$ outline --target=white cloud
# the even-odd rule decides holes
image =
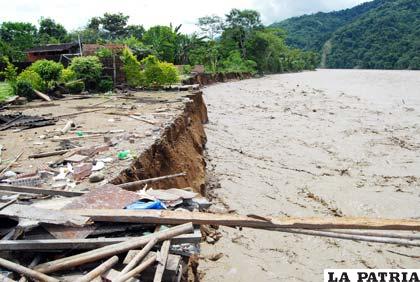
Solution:
[[[101,15],[106,12],[121,12],[130,16],[129,23],[134,24],[142,24],[147,27],[159,24],[167,24],[171,23],[175,25],[183,24],[183,32],[191,32],[195,30],[195,22],[197,18],[212,14],[223,15],[227,13],[233,8],[258,10],[261,14],[265,24],[293,16],[320,11],[328,11],[351,7],[367,0],[213,0],[209,1],[197,0],[112,0],[74,0],[70,1],[58,0],[17,0],[13,1],[7,0],[0,0],[0,21],[24,21],[36,24],[41,16],[50,17],[63,24],[67,29],[72,30],[84,26],[91,17]]]

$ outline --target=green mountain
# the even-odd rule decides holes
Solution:
[[[420,69],[420,0],[376,0],[362,4],[350,9],[328,13],[320,13],[292,18],[272,25],[286,30],[288,34],[287,43],[298,48],[317,51],[322,54],[322,61],[321,66],[332,68],[361,68],[384,69]]]

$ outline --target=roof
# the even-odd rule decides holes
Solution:
[[[27,53],[40,52],[49,52],[54,51],[59,52],[68,50],[79,45],[77,42],[72,42],[72,43],[52,44],[50,44],[42,46],[37,46],[26,51]]]
[[[117,54],[122,52],[126,46],[125,44],[102,44],[104,45],[98,44],[83,44],[83,54],[86,55],[94,55],[96,51],[97,51],[101,48],[106,48],[112,51],[113,54]]]

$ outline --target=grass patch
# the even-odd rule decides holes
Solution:
[[[8,83],[4,82],[0,82],[0,101],[4,101],[5,100],[13,95],[13,92],[11,87]]]

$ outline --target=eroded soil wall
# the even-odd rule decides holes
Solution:
[[[118,184],[167,175],[183,172],[187,172],[187,176],[161,181],[147,186],[150,187],[163,189],[192,187],[196,192],[202,192],[204,188],[205,178],[205,170],[206,164],[203,155],[204,148],[207,140],[203,125],[208,121],[207,113],[207,109],[203,99],[201,91],[197,91],[188,96],[190,100],[185,105],[183,113],[175,119],[175,121],[165,128],[161,138],[156,140],[154,144],[142,153],[138,158],[134,160],[129,168],[121,172],[119,176],[112,181],[113,184]]]

